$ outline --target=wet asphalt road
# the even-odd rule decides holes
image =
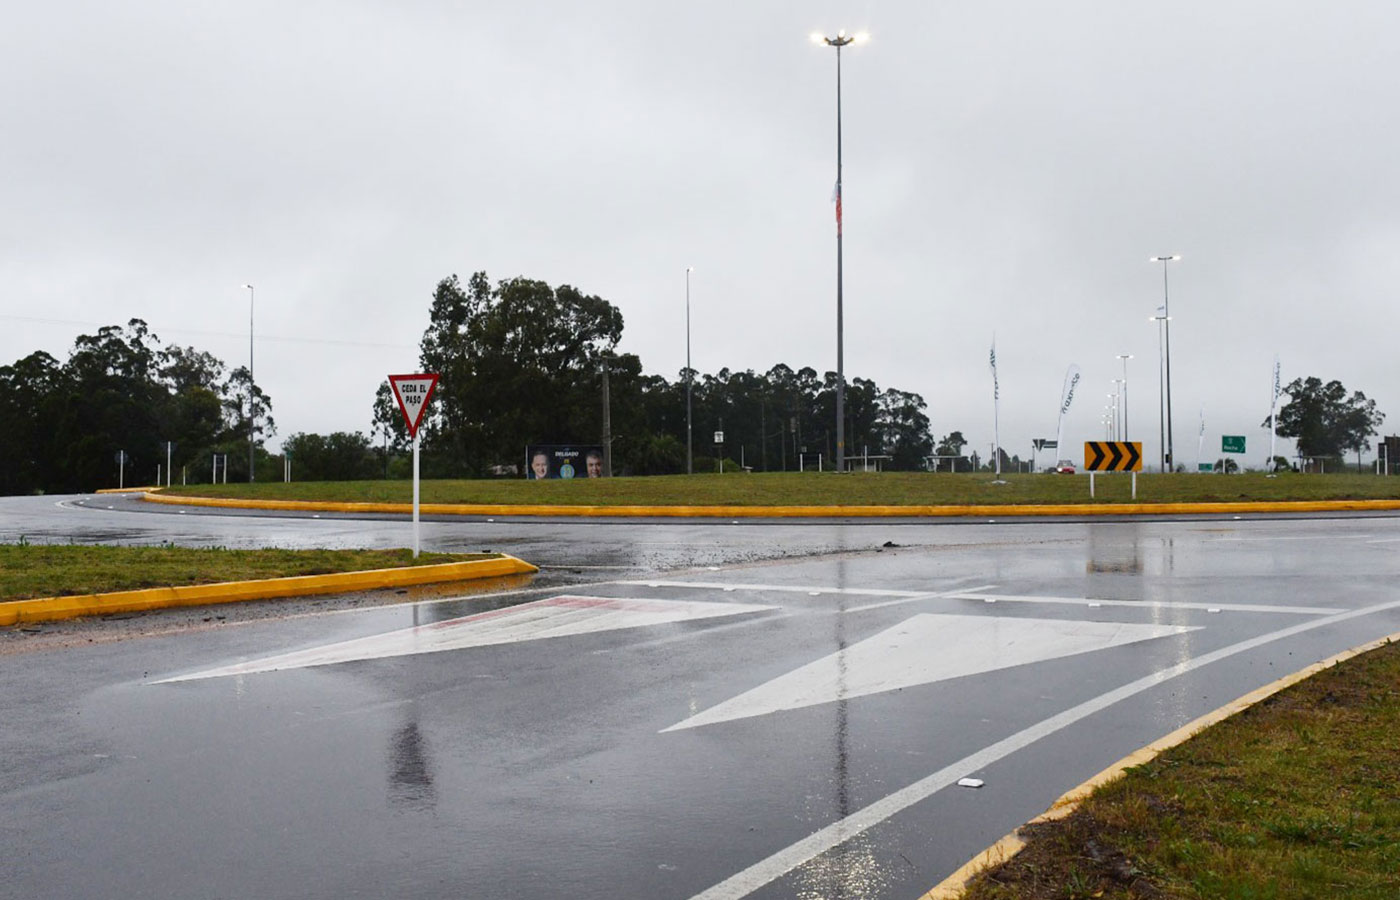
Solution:
[[[550,567],[536,582],[416,603],[130,633],[103,640],[100,622],[61,644],[7,640],[0,651],[0,831],[6,851],[0,897],[601,897],[916,898],[966,859],[1123,755],[1262,684],[1366,640],[1400,631],[1400,518],[1350,518],[1258,521],[769,524],[452,522],[424,524],[425,549],[500,549]],[[406,523],[324,518],[158,514],[85,508],[54,498],[0,499],[0,537],[241,546],[391,546],[405,544]],[[986,782],[980,789],[955,786],[966,775]]]

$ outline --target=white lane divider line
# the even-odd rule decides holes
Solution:
[[[696,895],[691,900],[739,900],[941,790],[971,772],[977,772],[1019,750],[1111,706],[1179,676],[1282,639],[1349,620],[1400,608],[1400,601],[1391,601],[1309,621],[1233,644],[1144,677],[1068,709],[959,760],[827,826]]]
[[[862,596],[924,598],[929,592],[872,588],[840,588],[817,585],[766,584],[694,581],[676,581],[661,579],[644,580],[618,580],[610,583],[624,585],[643,586],[651,588],[670,587],[709,590],[759,592],[811,593]]]
[[[975,591],[949,592],[946,596],[952,599],[975,600],[985,602],[1015,602],[1082,606],[1091,605],[1142,608],[1203,610],[1213,612],[1223,611],[1307,615],[1329,615],[1345,612],[1344,608],[1330,607],[1304,607],[1244,604],[1209,604],[1205,603],[1121,600],[1023,595],[1010,595],[982,593]]]

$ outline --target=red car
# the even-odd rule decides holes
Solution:
[[[1059,474],[1075,474],[1076,470],[1072,460],[1065,459],[1059,461],[1054,467],[1052,471]]]

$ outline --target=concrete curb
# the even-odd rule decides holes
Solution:
[[[1175,503],[920,506],[575,506],[487,504],[420,504],[421,515],[705,518],[787,518],[1014,517],[1215,514],[1400,510],[1400,500],[1338,500],[1334,501],[1290,501]],[[146,492],[142,496],[143,501],[175,505],[290,511],[411,514],[412,504],[351,502],[265,500],[176,496]]]
[[[918,899],[921,900],[957,900],[975,876],[1014,857],[1028,843],[1019,835],[1022,828],[1068,817],[1097,788],[1118,779],[1130,768],[1145,764],[1167,750],[1183,743],[1196,734],[1324,670],[1363,653],[1400,640],[1400,631],[1348,650],[1283,677],[1198,718],[1152,743],[1130,754],[1058,798],[1048,810],[990,846]]]
[[[421,566],[231,582],[0,602],[0,626],[184,606],[206,605],[238,601],[357,591],[494,577],[537,572],[539,568],[512,556],[502,554],[500,558]]]

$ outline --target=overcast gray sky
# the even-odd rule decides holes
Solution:
[[[237,366],[247,361],[248,281],[256,286],[256,378],[271,396],[280,432],[367,430],[375,388],[387,373],[414,370],[433,285],[452,272],[566,282],[616,303],[627,320],[622,347],[671,380],[685,363],[685,266],[693,266],[691,338],[695,368],[835,367],[835,51],[810,43],[810,32],[869,31],[870,42],[843,51],[846,373],[924,395],[936,437],[958,428],[984,453],[994,438],[989,346],[997,335],[1002,446],[1026,456],[1033,437],[1053,436],[1065,368],[1078,363],[1084,375],[1064,428],[1067,446],[1106,436],[1101,419],[1124,353],[1129,353],[1129,435],[1157,460],[1160,267],[1147,258],[1171,253],[1172,393],[1177,461],[1195,464],[1200,409],[1204,408],[1206,459],[1219,457],[1221,433],[1247,435],[1251,466],[1265,460],[1271,364],[1278,353],[1284,382],[1310,374],[1367,392],[1400,428],[1400,393],[1394,357],[1400,265],[1400,59],[1394,51],[1400,5],[1381,2],[941,2],[449,2],[132,0],[125,2],[9,3],[0,35],[0,363],[42,348],[64,359],[76,334],[141,316],[166,343],[194,344]]]

